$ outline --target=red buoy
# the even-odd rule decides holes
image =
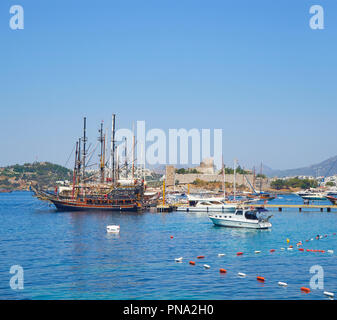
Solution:
[[[173,236],[171,234],[170,238],[173,239]]]
[[[243,252],[237,252],[237,255],[243,255]]]
[[[200,255],[202,256],[197,256],[197,259],[202,259],[206,257],[204,256]]]
[[[302,248],[297,249],[300,251],[304,251],[304,249]]]
[[[270,252],[275,252],[275,249],[271,249]]]

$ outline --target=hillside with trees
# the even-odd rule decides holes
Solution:
[[[9,190],[27,190],[30,184],[36,185],[37,184],[42,187],[47,188],[55,186],[56,181],[71,180],[72,176],[72,170],[69,169],[56,164],[54,164],[47,162],[35,162],[33,163],[26,163],[22,165],[18,164],[1,168],[0,169],[0,189]]]
[[[283,189],[292,189],[296,188],[305,189],[314,188],[318,186],[318,184],[316,180],[308,179],[300,179],[297,177],[293,177],[295,178],[283,179],[277,179],[273,181],[272,181],[270,185],[272,189],[280,190]]]

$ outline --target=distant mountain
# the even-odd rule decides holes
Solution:
[[[337,155],[328,159],[317,164],[305,167],[295,169],[281,170],[275,170],[270,168],[266,166],[263,166],[263,173],[270,177],[275,177],[298,176],[302,176],[300,175],[309,176],[329,176],[337,174]]]

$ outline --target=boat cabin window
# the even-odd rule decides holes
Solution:
[[[247,211],[245,214],[245,218],[247,219],[254,220],[258,220],[258,218],[257,218],[255,213],[251,211]]]
[[[243,214],[242,210],[238,210],[236,213],[236,215],[243,215]]]
[[[190,206],[196,206],[197,202],[198,201],[190,200],[189,203]]]

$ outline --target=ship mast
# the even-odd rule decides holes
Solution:
[[[128,178],[128,169],[127,154],[127,139],[125,136],[125,174],[127,180]]]
[[[83,139],[82,137],[83,145],[83,152],[82,165],[83,165],[82,172],[82,177],[84,182],[85,178],[85,174],[86,158],[86,144],[87,140],[86,133],[86,117],[84,117],[84,121],[83,134]]]
[[[134,123],[133,125],[133,129],[132,146],[132,180],[134,180],[135,166],[135,138]]]
[[[77,168],[77,175],[78,185],[81,181],[81,138],[79,138],[78,145],[78,151]]]
[[[234,183],[233,181],[234,187],[233,185],[234,189],[234,202],[236,199],[236,171],[237,161],[235,158],[234,163]]]
[[[116,182],[118,182],[119,178],[119,146],[117,146],[116,149],[116,172],[115,179],[116,177]]]
[[[223,155],[222,158],[222,168],[223,184],[223,196],[225,200],[226,198],[226,193],[225,178],[225,168],[223,160]]]
[[[103,155],[104,151],[104,145],[105,137],[103,137],[103,120],[101,123],[101,129],[99,131],[100,135],[98,139],[101,144],[100,161],[100,168],[101,178],[101,182],[104,183],[104,159]]]
[[[262,191],[262,163],[261,161],[260,174],[260,194]]]
[[[110,157],[110,177],[112,180],[112,184],[114,184],[116,175],[115,174],[115,114],[113,114],[112,117],[112,127],[111,138]]]
[[[73,198],[74,198],[74,194],[75,186],[77,178],[77,166],[78,150],[78,142],[76,142],[76,146],[75,157],[74,165],[73,180],[72,197]]]

